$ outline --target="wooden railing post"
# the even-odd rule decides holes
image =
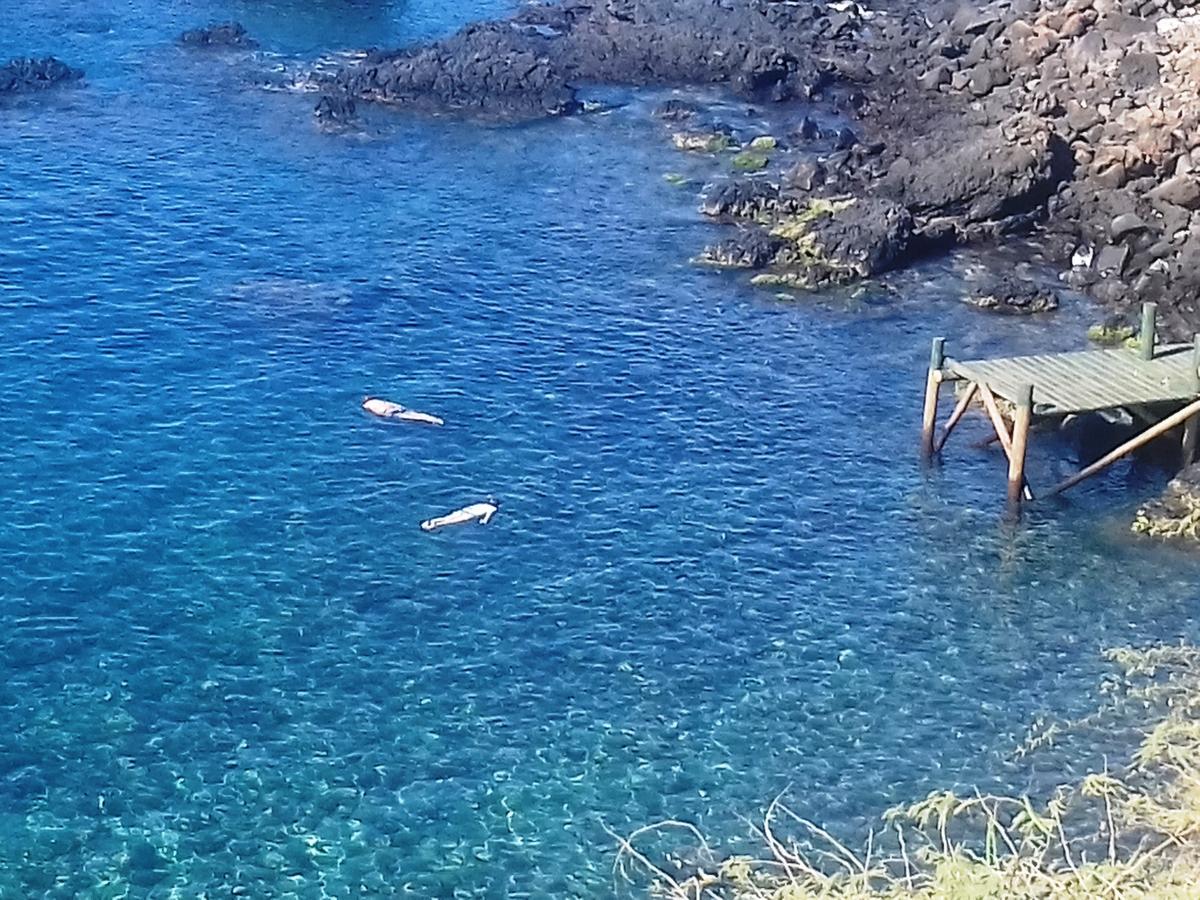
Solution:
[[[1012,449],[1009,461],[1008,484],[1008,503],[1014,508],[1019,507],[1025,482],[1025,465],[1029,430],[1032,417],[1032,401],[1033,385],[1023,384],[1018,388],[1013,422]]]
[[[921,451],[924,459],[928,460],[933,456],[939,392],[942,379],[942,367],[944,362],[945,338],[938,337],[933,339],[926,385],[924,403]]]
[[[1139,338],[1139,354],[1141,359],[1148,361],[1154,358],[1155,348],[1156,316],[1156,304],[1152,302],[1145,302],[1142,307],[1141,324]]]

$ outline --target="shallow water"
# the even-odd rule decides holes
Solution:
[[[1039,789],[1061,773],[1008,758],[1035,713],[1086,710],[1105,645],[1197,637],[1195,557],[1128,541],[1123,526],[1133,505],[1162,485],[1163,472],[1126,466],[1012,529],[1001,522],[1002,469],[995,454],[952,441],[943,466],[927,473],[914,459],[923,367],[934,333],[962,354],[1063,346],[1089,316],[1076,307],[1039,322],[995,322],[956,302],[969,257],[925,267],[859,296],[783,300],[685,262],[714,232],[696,216],[694,193],[664,183],[663,172],[706,173],[668,147],[640,100],[610,115],[508,129],[390,116],[364,137],[318,135],[309,122],[310,98],[250,88],[257,67],[435,33],[503,7],[387,3],[93,3],[28,0],[0,11],[0,56],[53,51],[90,72],[85,89],[0,106],[0,616],[0,896],[224,896],[239,885],[252,896],[597,897],[613,892],[611,827],[621,832],[667,815],[692,820],[716,837],[736,836],[782,790],[796,810],[855,835],[888,804],[946,786]],[[240,16],[275,57],[188,57],[170,44],[185,26]],[[363,394],[385,395],[446,417],[444,429],[392,427],[359,414]],[[503,505],[493,524],[425,536],[416,522],[493,493]],[[1039,440],[1030,477],[1043,485],[1072,468],[1066,445]]]

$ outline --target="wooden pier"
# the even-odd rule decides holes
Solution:
[[[1071,415],[1123,409],[1146,426],[1139,434],[1070,477],[1039,495],[1046,497],[1057,495],[1171,430],[1182,425],[1182,465],[1190,464],[1195,456],[1200,425],[1200,334],[1189,344],[1155,346],[1155,304],[1145,304],[1137,346],[1006,358],[959,361],[945,355],[945,339],[937,338],[933,343],[926,385],[922,439],[923,456],[931,458],[940,451],[950,433],[977,401],[986,413],[1008,460],[1008,501],[1015,506],[1035,496],[1025,477],[1025,461],[1030,429],[1036,419],[1064,419]],[[942,383],[958,383],[958,401],[939,435],[937,428],[938,399]]]

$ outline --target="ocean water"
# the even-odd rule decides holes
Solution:
[[[915,458],[924,363],[936,333],[961,355],[1075,345],[1090,312],[1077,303],[1041,321],[995,321],[956,300],[970,267],[1018,265],[1020,255],[935,262],[859,294],[783,299],[686,262],[716,232],[695,213],[695,192],[666,184],[663,172],[708,173],[670,148],[641,94],[610,115],[508,128],[398,115],[374,116],[366,135],[321,135],[310,123],[312,97],[257,89],[262,70],[301,67],[327,51],[413,40],[504,9],[501,3],[300,2],[10,0],[0,11],[0,56],[53,52],[90,73],[83,88],[0,104],[0,877],[0,897],[595,897],[616,895],[611,836],[666,817],[684,819],[732,846],[775,795],[842,834],[859,837],[886,806],[944,786],[1031,791],[1122,747],[1098,741],[1070,760],[1013,762],[1011,751],[1038,712],[1070,715],[1090,708],[1106,645],[1197,638],[1197,557],[1128,539],[1128,514],[1167,477],[1149,466],[1122,466],[1060,503],[1036,507],[1018,527],[1002,520],[1003,469],[995,453],[970,447],[978,422],[928,471]],[[256,55],[184,54],[171,39],[187,26],[240,17],[264,45]],[[444,429],[388,425],[363,416],[357,405],[370,392],[445,416]],[[415,523],[491,494],[502,506],[491,525],[424,535]],[[1043,485],[1074,467],[1070,445],[1039,437],[1030,477]]]

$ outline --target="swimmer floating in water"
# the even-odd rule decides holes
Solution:
[[[365,397],[361,407],[368,412],[379,417],[438,426],[444,425],[444,420],[439,417],[429,414],[408,409],[400,404],[378,398]]]
[[[421,522],[419,527],[424,531],[430,532],[448,526],[479,522],[479,524],[487,524],[498,510],[499,502],[490,498],[485,502],[475,503],[443,516],[432,518]]]

